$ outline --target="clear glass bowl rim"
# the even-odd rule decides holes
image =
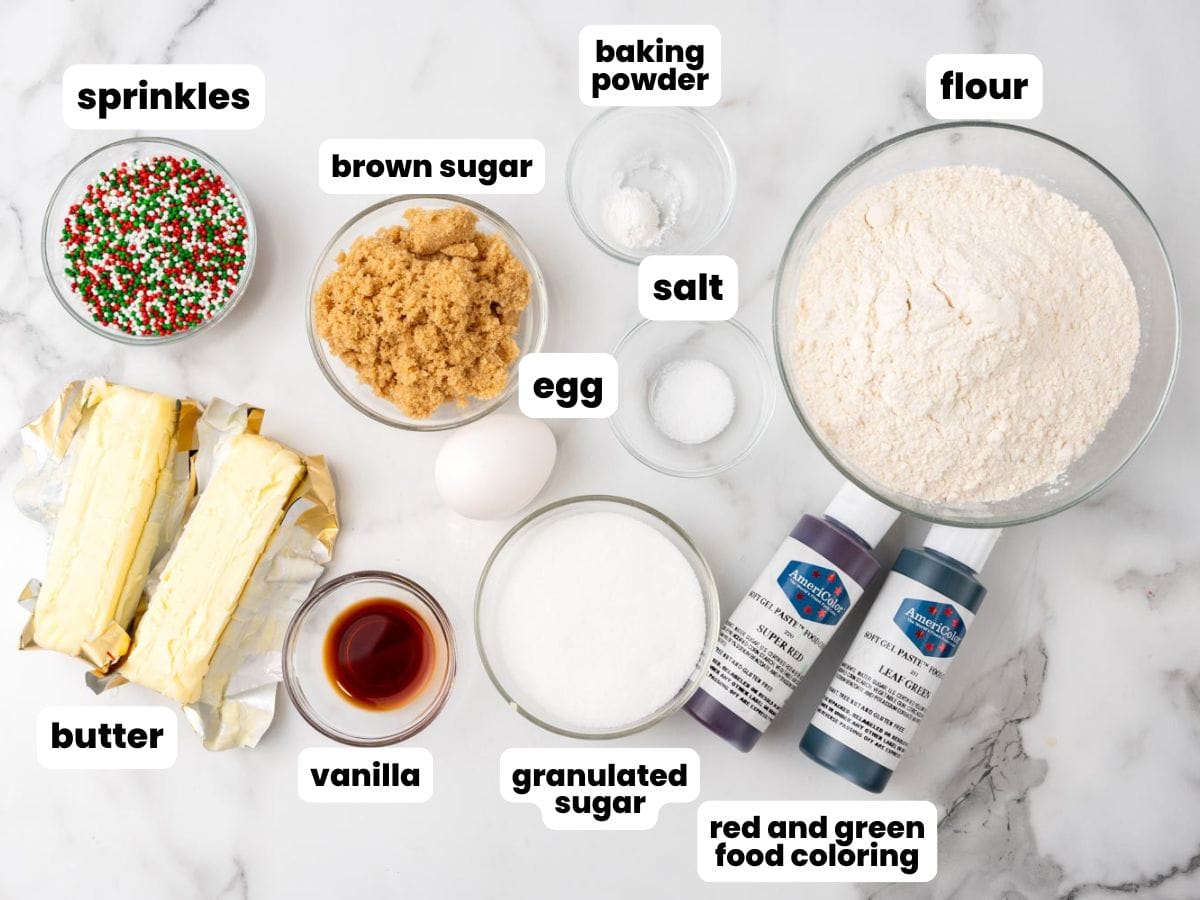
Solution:
[[[590,227],[576,200],[573,178],[579,151],[587,137],[608,118],[621,113],[665,111],[690,115],[699,123],[698,127],[712,139],[721,157],[728,176],[722,213],[717,223],[700,246],[686,250],[669,251],[660,255],[684,255],[697,253],[712,243],[725,228],[731,216],[735,204],[737,188],[737,174],[734,158],[726,141],[710,119],[692,107],[629,107],[619,106],[603,110],[584,126],[573,143],[567,159],[565,170],[566,194],[568,206],[580,230],[599,249],[616,259],[636,265],[645,257],[627,253],[607,242]]]
[[[192,145],[171,138],[150,135],[120,139],[104,144],[85,155],[63,175],[48,202],[43,216],[41,240],[41,254],[44,275],[53,293],[65,310],[78,322],[92,332],[115,342],[131,346],[145,346],[167,344],[185,339],[207,329],[224,318],[241,299],[248,287],[253,272],[257,247],[257,228],[248,196],[229,170],[212,155]],[[141,336],[131,335],[114,328],[105,328],[98,325],[75,308],[76,303],[62,294],[52,273],[49,260],[49,236],[52,210],[56,207],[69,179],[90,161],[107,151],[126,145],[161,143],[183,151],[209,166],[215,166],[228,181],[234,193],[242,204],[246,220],[247,246],[246,263],[238,285],[233,294],[216,314],[198,325],[168,335],[158,336]]]
[[[584,740],[609,740],[628,736],[650,728],[679,711],[695,692],[708,669],[716,646],[721,620],[718,589],[707,560],[686,532],[671,519],[648,505],[632,499],[613,495],[589,494],[570,497],[552,502],[526,515],[502,537],[488,558],[481,573],[476,591],[474,613],[474,628],[477,650],[490,681],[507,705],[528,720],[548,732],[566,737]],[[675,533],[695,556],[700,568],[696,571],[704,597],[707,621],[705,643],[693,675],[671,702],[647,718],[617,731],[594,733],[570,730],[544,721],[527,710],[511,696],[494,671],[484,646],[480,621],[484,590],[495,562],[513,540],[542,518],[563,508],[600,502],[628,506],[650,515]]]
[[[522,313],[523,317],[530,314],[532,306],[536,315],[536,328],[530,349],[523,354],[540,352],[547,333],[548,307],[547,290],[543,274],[536,258],[526,242],[507,220],[489,208],[462,196],[441,194],[404,194],[386,198],[364,208],[340,226],[319,253],[309,278],[306,305],[306,328],[311,351],[325,379],[350,406],[373,420],[397,429],[419,432],[436,432],[457,428],[484,417],[506,402],[517,390],[517,379],[511,376],[503,392],[483,403],[470,415],[454,420],[421,424],[416,421],[397,421],[386,417],[363,405],[345,388],[327,365],[320,347],[321,337],[317,334],[314,322],[314,300],[321,265],[342,237],[364,218],[391,205],[436,201],[460,205],[472,210],[493,225],[504,239],[521,254],[530,274],[530,304]]]
[[[651,469],[670,476],[684,478],[710,477],[730,469],[742,462],[759,444],[773,417],[776,403],[774,385],[771,376],[770,362],[762,345],[748,328],[733,318],[711,322],[677,323],[682,325],[695,324],[712,326],[731,325],[741,333],[755,352],[755,361],[764,385],[764,403],[759,410],[759,418],[754,431],[745,447],[727,462],[697,470],[679,470],[654,462],[640,453],[617,423],[616,413],[609,418],[609,425],[618,440],[630,455]],[[628,330],[613,350],[613,356],[619,360],[623,348],[641,329],[658,321],[643,319]]]
[[[838,171],[811,200],[789,236],[776,274],[772,305],[772,329],[777,368],[791,407],[810,438],[822,454],[841,475],[880,502],[932,523],[960,527],[999,528],[1018,526],[1050,517],[1084,501],[1105,487],[1128,463],[1146,441],[1161,417],[1177,375],[1181,348],[1179,299],[1173,271],[1160,235],[1146,211],[1121,180],[1095,159],[1069,143],[1037,130],[1008,123],[970,120],[955,120],[933,124],[894,136],[868,149]],[[1048,142],[1075,155],[1107,177],[1121,191],[1144,220],[1166,265],[1170,287],[1175,336],[1169,376],[1156,408],[1145,429],[1120,462],[1104,477],[1076,496],[1027,516],[987,518],[929,514],[908,509],[895,498],[885,496],[860,480],[846,468],[807,418],[791,388],[781,345],[780,322],[782,273],[802,232],[828,195],[846,178],[867,162],[895,145],[925,134],[963,129],[992,130],[1014,132]]]
[[[441,604],[420,584],[405,576],[382,570],[359,570],[338,577],[314,589],[294,614],[286,632],[282,652],[283,682],[293,706],[310,726],[323,735],[340,743],[360,747],[380,747],[402,742],[422,731],[440,714],[448,699],[457,675],[456,649],[453,628]],[[295,685],[297,677],[290,662],[302,623],[311,610],[329,595],[342,587],[364,581],[382,581],[416,596],[433,615],[443,633],[447,654],[447,666],[445,676],[436,697],[420,718],[399,732],[375,738],[363,738],[345,733],[330,725],[316,715]]]

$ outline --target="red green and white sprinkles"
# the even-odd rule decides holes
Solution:
[[[82,199],[70,207],[61,235],[72,291],[79,295],[97,323],[137,336],[164,336],[194,327],[213,317],[233,295],[246,265],[246,212],[222,177],[194,159],[157,156],[123,163],[99,175],[86,189]]]

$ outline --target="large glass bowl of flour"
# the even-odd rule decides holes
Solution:
[[[777,360],[789,400],[814,443],[838,470],[870,494],[898,509],[934,522],[961,526],[1002,527],[1033,521],[1067,509],[1102,488],[1138,450],[1158,420],[1173,382],[1179,351],[1178,301],[1169,263],[1157,233],[1145,211],[1124,185],[1094,160],[1068,144],[1033,130],[995,123],[944,123],[898,136],[864,153],[838,173],[813,200],[793,231],[782,260],[774,297],[774,335]],[[840,389],[834,380],[821,387],[800,371],[812,372],[812,361],[797,361],[797,347],[805,344],[798,301],[805,269],[830,222],[867,190],[902,176],[946,166],[978,166],[1025,178],[1068,200],[1090,215],[1107,233],[1134,286],[1139,340],[1130,344],[1134,355],[1127,392],[1088,447],[1056,476],[1007,497],[939,497],[936,483],[920,490],[888,480],[888,466],[873,465],[870,473],[848,450],[845,427],[836,441],[820,423],[817,407],[829,405],[815,391]],[[886,451],[912,458],[925,451],[919,427],[911,435],[897,429]],[[1065,345],[1058,362],[1067,374],[1081,361]],[[929,353],[932,345],[914,336],[911,351]],[[977,243],[978,259],[987,258],[987,240]],[[1089,303],[1089,288],[1080,286],[1078,303]],[[1026,445],[1031,439],[1028,423],[1019,423]],[[1008,439],[1002,434],[991,436],[1003,447]],[[1030,398],[1040,387],[1033,383],[1026,385]],[[804,284],[811,294],[812,273]],[[1077,314],[1096,317],[1090,308]]]

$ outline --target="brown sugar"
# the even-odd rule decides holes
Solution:
[[[412,418],[426,418],[448,401],[464,407],[471,398],[490,399],[506,388],[509,368],[520,352],[513,337],[530,296],[531,277],[501,237],[478,232],[476,215],[464,206],[444,209],[409,209],[404,213],[409,225],[382,228],[373,235],[360,237],[337,258],[338,268],[320,285],[315,300],[315,327],[332,352],[357,373],[362,382]]]

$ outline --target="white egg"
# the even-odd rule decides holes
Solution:
[[[463,516],[474,519],[497,519],[512,516],[530,504],[545,485],[554,467],[557,453],[556,441],[550,428],[542,421],[515,414],[495,413],[457,430],[445,441],[436,459],[434,477],[436,488],[444,503]]]

